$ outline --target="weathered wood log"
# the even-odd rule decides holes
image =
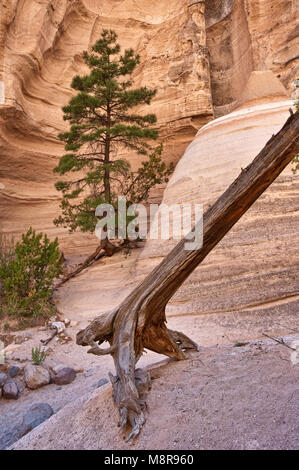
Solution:
[[[132,428],[129,438],[138,435],[145,420],[143,411],[144,401],[144,388],[148,382],[148,377],[140,378],[140,373],[134,370],[136,363],[142,354],[144,348],[178,359],[185,359],[185,350],[198,348],[196,344],[182,333],[169,330],[166,326],[165,308],[169,300],[192,272],[258,198],[276,178],[293,158],[296,152],[296,143],[299,138],[299,113],[291,115],[280,131],[272,137],[250,165],[242,171],[240,175],[208,210],[203,214],[203,245],[199,250],[188,251],[183,248],[187,239],[182,239],[164,259],[120,305],[110,313],[99,316],[84,330],[77,334],[77,344],[85,346],[91,345],[89,352],[97,355],[112,354],[116,370],[116,377],[111,376],[114,400],[118,408],[120,417],[120,426],[125,427],[128,423]],[[111,344],[107,349],[98,348],[105,340]]]

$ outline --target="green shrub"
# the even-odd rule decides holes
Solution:
[[[32,348],[32,361],[34,365],[39,365],[43,363],[46,357],[46,351],[41,349],[40,345],[39,347]]]
[[[293,166],[292,170],[294,174],[299,170],[299,152],[294,158],[292,162],[294,164],[294,168]]]
[[[9,254],[1,255],[0,262],[0,276],[2,287],[2,297],[3,311],[8,310],[10,314],[26,316],[37,316],[43,313],[45,309],[49,308],[53,291],[53,280],[61,273],[62,267],[62,262],[57,237],[54,242],[50,242],[49,238],[41,233],[37,234],[31,227],[26,234],[22,234],[22,240],[15,245],[14,249],[9,251]]]
[[[0,234],[0,267],[5,263],[7,263],[13,258],[15,245],[13,237],[9,237],[8,235],[1,233]]]

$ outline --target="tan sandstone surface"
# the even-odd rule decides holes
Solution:
[[[264,71],[271,70],[288,90],[298,71],[298,0],[208,0],[206,4],[206,23],[207,45],[210,55],[211,85],[214,109],[217,116],[228,112],[240,102],[240,97],[252,71]]]
[[[135,84],[159,88],[150,110],[158,115],[161,139],[164,143],[166,159],[178,164],[164,193],[161,187],[153,193],[153,199],[169,204],[194,202],[203,204],[204,209],[218,197],[261,149],[272,134],[279,130],[289,115],[291,86],[298,73],[298,6],[296,0],[9,0],[3,0],[0,7],[0,230],[17,235],[31,226],[52,236],[57,235],[68,262],[77,263],[98,244],[94,235],[67,232],[54,226],[52,222],[59,212],[59,196],[54,187],[55,177],[52,171],[64,150],[56,135],[65,129],[61,108],[72,95],[70,78],[85,71],[80,53],[96,40],[103,27],[116,29],[122,47],[134,47],[142,58],[134,76]],[[298,366],[291,365],[288,348],[264,342],[255,342],[242,348],[222,344],[261,338],[264,332],[271,335],[287,335],[298,329],[299,285],[299,175],[294,176],[289,166],[177,292],[167,307],[168,326],[186,333],[206,349],[182,363],[169,363],[158,370],[149,399],[150,412],[146,426],[138,442],[125,445],[116,426],[117,415],[112,403],[110,386],[86,396],[94,387],[95,381],[113,370],[112,357],[92,357],[72,342],[64,346],[55,345],[48,359],[85,369],[94,368],[94,377],[79,376],[60,393],[53,384],[23,396],[12,405],[8,400],[1,399],[0,443],[13,442],[15,425],[32,402],[47,401],[52,405],[56,414],[13,447],[18,448],[182,448],[298,448]],[[147,240],[143,247],[102,260],[62,287],[55,294],[59,311],[68,318],[80,321],[77,329],[84,328],[94,316],[109,310],[119,303],[170,250],[176,241]],[[33,337],[12,356],[12,364],[30,360],[31,347],[41,340],[36,330]],[[141,367],[162,357],[150,352],[140,361]],[[138,163],[136,154],[128,156],[134,168]],[[8,422],[12,437],[5,441]]]
[[[271,313],[297,315],[299,292],[298,288],[299,258],[297,250],[299,239],[299,178],[288,167],[189,278],[170,301],[167,307],[167,317],[183,325],[186,333],[193,328],[198,316],[205,314],[238,312],[243,315],[267,315]],[[289,113],[290,101],[278,101],[273,98],[241,108],[230,114],[215,120],[201,129],[182,157],[164,193],[163,203],[167,204],[196,202],[202,204],[204,209],[222,193],[261,149],[269,138],[281,128]],[[152,240],[148,239],[143,249],[136,250],[129,255],[119,254],[100,262],[61,288],[57,294],[58,308],[69,318],[91,318],[116,306],[150,270],[160,262],[177,241],[173,240]]]
[[[141,63],[134,76],[136,84],[157,87],[158,93],[150,109],[157,114],[166,159],[177,162],[200,127],[217,115],[225,114],[240,103],[242,94],[252,71],[272,71],[290,93],[291,82],[296,78],[298,39],[296,20],[296,1],[276,0],[181,0],[80,0],[3,0],[1,4],[0,27],[0,144],[1,152],[0,185],[0,206],[1,230],[19,234],[31,225],[52,235],[58,235],[66,255],[88,252],[96,242],[93,236],[78,234],[69,237],[65,230],[54,227],[52,223],[58,212],[59,196],[53,186],[55,179],[52,171],[64,149],[56,137],[67,125],[62,119],[61,108],[73,94],[70,88],[71,77],[85,70],[80,54],[96,40],[103,27],[116,29],[122,47],[134,47],[141,56]],[[134,166],[138,163],[135,155],[127,155]],[[156,191],[152,197],[161,197],[161,191]]]
[[[89,251],[91,237],[79,235],[69,238],[66,231],[57,229],[51,224],[58,210],[59,196],[53,185],[56,178],[52,172],[59,156],[63,155],[63,147],[56,137],[68,124],[63,121],[61,108],[72,96],[70,85],[73,75],[85,73],[85,67],[80,55],[82,51],[91,47],[104,28],[116,29],[122,47],[132,47],[140,54],[141,63],[134,76],[135,86],[146,85],[159,90],[149,111],[157,114],[161,136],[166,148],[166,158],[176,162],[200,126],[213,117],[210,87],[209,66],[205,41],[205,22],[202,1],[189,6],[187,2],[151,0],[133,1],[106,0],[101,2],[93,0],[49,0],[41,1],[24,0],[17,2],[6,1],[2,6],[3,15],[2,36],[3,40],[1,64],[3,69],[4,102],[1,106],[0,144],[1,148],[1,183],[6,186],[1,192],[1,223],[5,231],[20,232],[30,224],[39,229],[46,230],[53,235],[58,233],[66,253],[80,251]],[[135,156],[130,154],[128,158],[134,166],[138,163]]]

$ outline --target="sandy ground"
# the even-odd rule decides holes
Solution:
[[[294,364],[290,359],[291,350],[270,340],[251,341],[244,346],[225,345],[203,348],[197,353],[191,353],[187,361],[170,361],[151,369],[153,384],[148,396],[148,406],[147,421],[140,435],[135,441],[126,443],[122,432],[117,427],[117,412],[112,402],[110,384],[101,389],[83,396],[70,404],[15,444],[11,449],[185,449],[299,449],[299,364]],[[284,338],[288,344],[294,344],[295,340],[299,341],[299,334]]]
[[[91,392],[95,391],[97,382],[102,378],[108,378],[108,371],[114,371],[113,360],[109,355],[101,358],[86,354],[87,348],[78,347],[74,341],[64,345],[59,344],[54,340],[48,345],[53,351],[48,353],[47,361],[48,365],[63,364],[81,370],[73,383],[65,386],[61,389],[52,384],[35,391],[25,390],[17,401],[0,399],[0,448],[4,449],[16,441],[23,415],[33,403],[46,402],[50,404],[56,413],[75,400]],[[263,338],[263,332],[273,336],[290,335],[294,330],[299,331],[297,309],[289,309],[287,315],[283,316],[273,308],[269,309],[243,312],[229,312],[225,314],[216,314],[174,318],[169,318],[168,327],[183,331],[204,347],[214,347],[220,345],[252,340],[258,338]],[[8,364],[23,366],[30,361],[32,347],[40,344],[40,339],[47,337],[48,333],[32,329],[33,338],[22,344],[7,359]],[[142,367],[159,361],[165,357],[149,352],[140,361],[138,365]],[[75,327],[67,329],[68,334],[74,339],[77,331],[87,325],[89,321],[83,320]],[[287,349],[279,346],[278,350]],[[237,351],[238,347],[232,350]]]

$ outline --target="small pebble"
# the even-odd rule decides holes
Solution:
[[[19,371],[20,373],[20,368],[16,366],[12,366],[9,370],[9,375],[12,379],[13,378],[18,375]]]

